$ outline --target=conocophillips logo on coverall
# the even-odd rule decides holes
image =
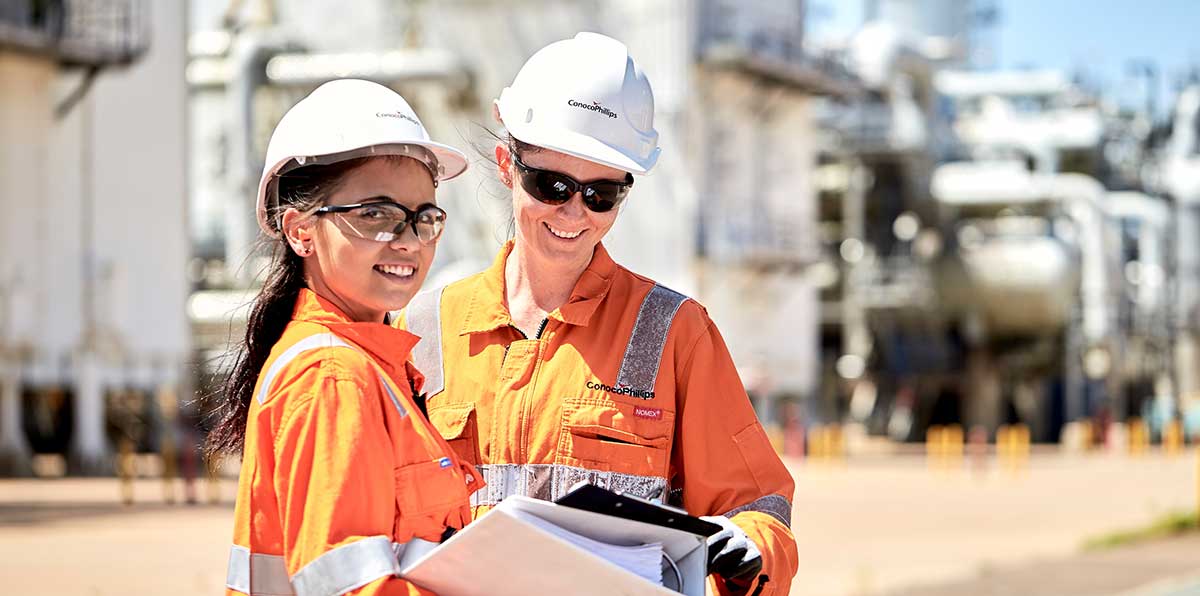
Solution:
[[[590,381],[585,384],[588,389],[599,390],[618,395],[623,395],[645,399],[653,399],[656,394],[652,391],[648,391],[636,389],[629,387],[621,387],[617,388]]]

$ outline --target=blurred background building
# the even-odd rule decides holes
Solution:
[[[994,68],[995,24],[1002,7],[990,0],[867,0],[860,25],[848,35],[810,39],[813,6],[803,0],[357,0],[352,4],[313,0],[5,0],[0,5],[0,195],[7,208],[0,259],[0,459],[7,473],[29,473],[31,453],[68,453],[73,471],[103,471],[120,440],[147,451],[173,435],[176,416],[194,427],[244,321],[262,267],[252,203],[269,133],[288,108],[325,80],[356,76],[389,85],[408,98],[435,138],[477,153],[473,169],[438,192],[451,220],[428,283],[436,285],[482,270],[511,230],[505,197],[488,161],[499,126],[491,119],[491,102],[533,51],[586,29],[624,40],[653,82],[664,154],[653,174],[642,178],[605,244],[620,263],[700,299],[721,328],[761,417],[778,438],[831,422],[897,441],[922,440],[930,425],[961,424],[990,439],[1003,424],[1026,423],[1037,441],[1057,442],[1071,423],[1104,429],[1133,418],[1148,420],[1154,432],[1179,419],[1200,434],[1200,86],[1183,85],[1171,99],[1148,97],[1144,110],[1120,106],[1069,71]],[[1159,78],[1153,63],[1142,63],[1136,76]],[[1172,102],[1173,114],[1157,118],[1155,105]]]
[[[184,308],[189,288],[184,270],[191,250],[187,227],[187,87],[180,74],[186,65],[186,20],[182,5],[138,0],[72,0],[21,2],[0,2],[0,201],[3,205],[0,259],[0,462],[8,473],[30,473],[30,452],[69,454],[70,470],[79,473],[111,473],[112,436],[124,436],[151,450],[157,395],[180,395],[190,383],[191,338]]]

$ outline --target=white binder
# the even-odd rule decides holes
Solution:
[[[515,496],[507,499],[445,542],[422,554],[406,552],[401,564],[401,576],[442,596],[513,596],[570,594],[583,596],[646,595],[669,595],[704,596],[706,588],[706,538],[689,532],[558,505],[522,496]],[[531,514],[567,530],[610,544],[633,545],[662,542],[665,554],[678,569],[683,588],[678,592],[653,583],[520,519],[520,514]]]

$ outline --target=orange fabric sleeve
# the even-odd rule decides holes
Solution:
[[[681,488],[684,508],[693,514],[722,515],[765,498],[775,507],[785,506],[789,518],[795,483],[771,445],[754,412],[722,337],[707,315],[702,315],[706,327],[692,342],[692,346],[677,374],[678,407],[675,450],[672,457],[673,487]],[[757,511],[742,511],[730,517],[758,546],[764,561],[762,573],[770,577],[763,587],[762,595],[786,595],[798,567],[797,547],[789,526],[775,516]],[[729,593],[719,580],[712,583],[719,594]]]
[[[391,542],[397,502],[393,474],[380,472],[394,469],[393,445],[386,428],[379,385],[362,387],[358,380],[323,374],[323,379],[304,396],[297,397],[283,416],[275,441],[275,490],[280,499],[279,508],[284,539],[284,556],[289,575],[293,576],[307,565],[333,549],[370,537],[385,537]],[[384,576],[347,593],[360,595],[430,594],[406,581],[392,576]]]

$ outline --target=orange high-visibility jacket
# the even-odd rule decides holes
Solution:
[[[429,418],[462,459],[475,465],[489,486],[471,496],[476,518],[508,495],[520,494],[553,501],[579,480],[588,480],[604,487],[682,505],[692,515],[727,515],[742,528],[761,550],[767,577],[762,594],[787,594],[799,559],[790,526],[794,483],[759,424],[721,336],[700,304],[617,265],[600,244],[565,305],[549,315],[538,337],[527,337],[513,326],[505,304],[505,262],[513,247],[510,241],[487,271],[415,297],[397,323],[422,337],[413,351],[415,364],[426,374]]]
[[[482,485],[475,470],[461,461],[414,404],[409,381],[422,379],[407,361],[416,336],[381,323],[355,323],[310,290],[301,290],[292,319],[264,366],[249,410],[227,581],[227,594],[367,595],[428,593],[395,576],[404,550],[439,541],[446,527],[460,528],[471,520],[467,496]]]

